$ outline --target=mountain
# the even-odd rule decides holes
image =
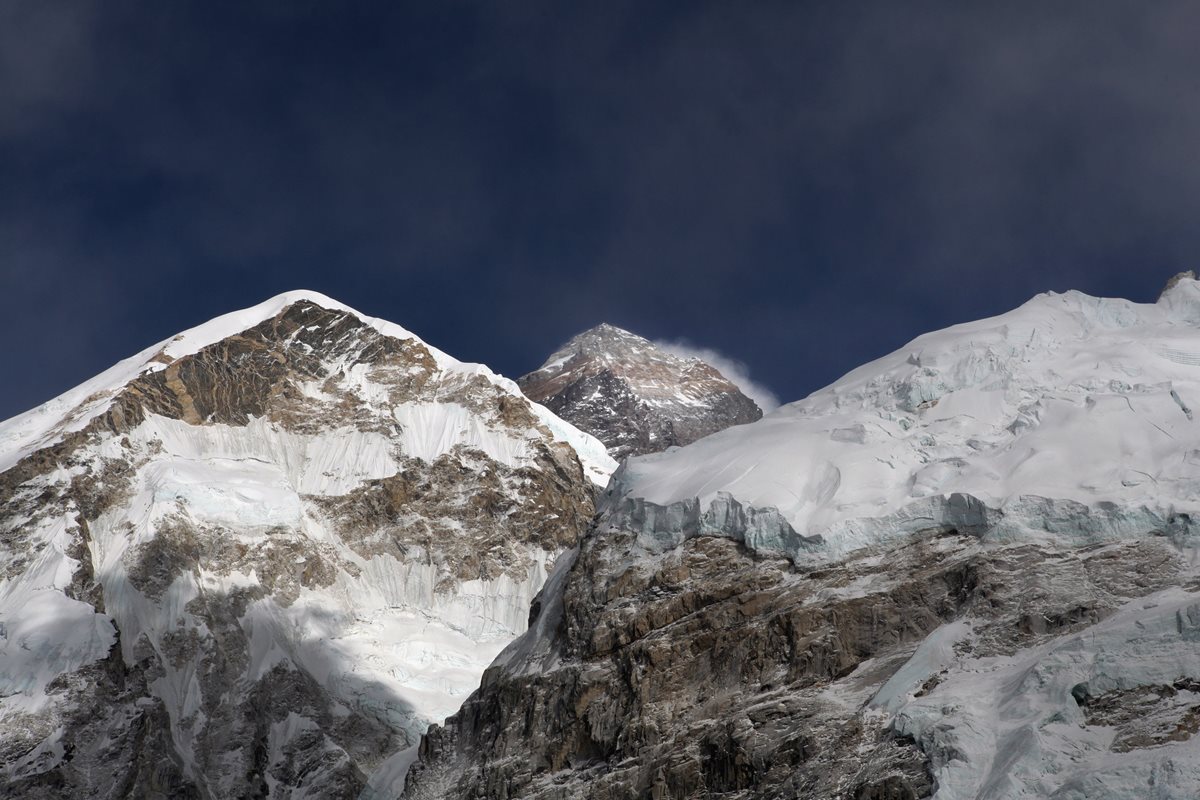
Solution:
[[[138,354],[56,399],[0,426],[0,795],[27,797],[351,797],[397,782],[426,726],[454,711],[495,655],[527,625],[529,603],[562,551],[574,544],[593,516],[595,495],[615,466],[598,441],[565,423],[481,365],[461,363],[392,324],[365,316],[316,293],[293,292],[189,330]]]
[[[556,568],[534,603],[530,629],[502,652],[459,712],[426,734],[408,781],[407,798],[842,798],[886,800],[1193,798],[1200,796],[1200,426],[1200,284],[1189,273],[1172,282],[1154,305],[1073,293],[1040,295],[1011,313],[929,334],[751,425],[736,426],[676,450],[627,460],[610,483],[594,526]]]
[[[728,427],[755,421],[763,416],[758,406],[712,366],[696,358],[681,358],[632,333],[604,323],[580,334],[561,347],[537,370],[517,380],[524,393],[574,425],[600,439],[614,458],[657,452],[673,446],[684,445]]]

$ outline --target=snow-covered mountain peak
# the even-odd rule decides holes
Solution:
[[[608,324],[601,324],[576,336],[554,352],[539,369],[520,378],[519,383],[525,393],[605,443],[613,457],[652,452],[687,443],[726,427],[760,418],[762,410],[714,367],[699,359],[679,357],[640,336]]]
[[[1193,324],[1200,323],[1200,281],[1197,281],[1195,273],[1189,270],[1178,274],[1168,281],[1158,299],[1157,305],[1166,308],[1169,316],[1178,321]]]
[[[646,363],[661,360],[668,362],[676,357],[657,348],[651,341],[631,332],[607,323],[602,323],[575,336],[553,353],[539,369],[549,369],[575,358],[599,359],[619,372],[633,372]]]
[[[0,795],[88,797],[108,793],[110,772],[144,777],[170,796],[353,796],[426,728],[456,708],[496,652],[526,627],[529,604],[558,556],[575,543],[594,513],[594,493],[616,465],[600,443],[524,397],[513,382],[436,350],[399,326],[368,317],[314,292],[289,292],[245,310],[225,315],[152,346],[44,405],[0,425],[0,760]]]
[[[448,399],[453,391],[476,391],[502,398],[521,395],[517,385],[480,364],[462,362],[433,347],[399,325],[361,313],[320,293],[302,290],[283,293],[249,308],[225,314],[149,347],[47,403],[0,424],[0,471],[38,450],[82,430],[116,409],[119,427],[127,412],[139,417],[144,407],[192,422],[242,420],[270,412],[280,414],[289,404],[303,407],[307,415],[336,399],[327,393],[329,376],[336,376],[341,398],[387,415],[387,406],[407,390],[425,394],[423,402]],[[593,483],[604,484],[615,465],[598,440],[567,425],[540,405],[516,401],[514,407],[523,406],[552,437],[573,447]],[[195,398],[180,395],[179,372],[196,375],[207,370],[211,379],[205,385],[208,403],[195,407]],[[457,442],[480,444],[496,453],[490,437],[481,438],[464,430],[449,430],[442,438],[447,447]],[[257,376],[256,391],[225,391],[218,384],[232,385],[243,379],[239,373],[269,372]],[[366,372],[388,383],[404,383],[386,396],[378,394]],[[224,362],[227,366],[214,373],[211,365]]]
[[[251,307],[224,314],[174,336],[163,345],[163,352],[170,357],[178,357],[191,354],[204,347],[253,327],[278,315],[286,309],[298,303],[306,303],[323,309],[351,314],[385,335],[400,339],[413,339],[420,341],[414,334],[394,323],[370,317],[340,302],[321,293],[309,290],[293,290],[279,294]]]
[[[663,382],[654,380],[655,374],[660,379],[664,373],[680,373],[692,365],[703,365],[703,369],[715,371],[698,359],[681,358],[660,348],[648,339],[608,323],[602,323],[573,337],[551,354],[539,369],[529,375],[546,374],[553,375],[561,381],[564,377],[599,369],[607,369],[618,375],[634,380],[644,381],[649,392],[661,391]]]

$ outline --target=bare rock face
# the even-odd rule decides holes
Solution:
[[[718,370],[698,359],[684,359],[662,350],[646,339],[604,323],[577,336],[549,357],[542,367],[518,380],[523,392],[564,419],[601,440],[614,458],[658,452],[672,446],[683,445],[728,427],[758,420],[763,412]]]
[[[613,466],[599,444],[526,400],[508,380],[440,353],[396,326],[364,317],[321,296],[298,292],[188,331],[121,364],[78,390],[0,426],[0,796],[141,798],[356,797],[372,790],[372,775],[389,775],[428,724],[454,711],[492,657],[527,625],[529,603],[560,553],[574,545],[593,517],[596,485]]]
[[[1131,603],[1148,607],[1177,591],[1190,569],[1185,555],[1164,538],[1067,550],[1033,543],[990,543],[952,529],[931,530],[883,552],[864,552],[814,569],[757,553],[729,537],[702,534],[655,555],[638,545],[636,532],[606,529],[587,536],[572,564],[550,582],[536,602],[533,627],[486,672],[482,687],[454,716],[425,736],[404,797],[415,798],[925,798],[939,788],[946,763],[965,759],[949,738],[914,724],[896,704],[948,709],[965,701],[945,685],[970,693],[970,677],[1026,660],[1049,671],[1052,651],[1075,652]],[[1085,732],[1116,725],[1113,751],[1162,758],[1157,746],[1195,747],[1200,700],[1193,679],[1174,679],[1130,689],[1104,691],[1066,678],[1058,713]],[[988,696],[994,687],[977,676],[974,690]],[[938,796],[970,797],[943,786]],[[1088,766],[1074,769],[1085,781]]]

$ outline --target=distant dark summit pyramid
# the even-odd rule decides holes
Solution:
[[[650,453],[689,443],[730,426],[757,421],[763,414],[758,406],[715,368],[699,359],[679,357],[634,334],[605,323],[579,334],[556,351],[540,368],[517,381],[525,394],[582,430],[599,438],[614,458]]]

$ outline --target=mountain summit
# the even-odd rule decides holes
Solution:
[[[752,424],[730,428],[682,448],[627,460],[608,486],[595,523],[542,589],[529,630],[498,656],[481,686],[456,715],[426,734],[407,784],[407,800],[599,798],[856,798],[989,800],[1192,800],[1200,796],[1200,425],[1200,282],[1184,274],[1152,305],[1069,292],[1042,294],[1009,313],[928,334]]]
[[[539,369],[517,380],[523,392],[577,427],[599,438],[614,458],[658,452],[673,446],[684,445],[727,427],[755,421],[763,416],[759,407],[717,369],[697,358],[682,358],[663,349],[648,340],[613,325],[601,324],[576,336],[552,354]]]
[[[527,625],[529,604],[561,552],[573,546],[593,515],[595,491],[615,466],[598,441],[561,421],[483,365],[459,362],[396,325],[368,317],[314,292],[291,292],[162,341],[41,407],[0,424],[0,797],[357,797],[374,777],[388,784],[425,727],[456,709],[495,654]]]
[[[571,340],[523,385],[611,438],[614,453],[712,435],[616,464],[597,439],[574,428],[482,365],[461,363],[404,330],[309,292],[289,293],[158,343],[63,396],[0,425],[0,797],[58,798],[237,797],[456,800],[871,798],[957,800],[1193,800],[1200,795],[1200,280],[1183,273],[1151,305],[1072,292],[1042,294],[1006,314],[929,333],[751,424],[728,423],[750,401],[708,364],[671,355],[629,332],[603,325]]]

